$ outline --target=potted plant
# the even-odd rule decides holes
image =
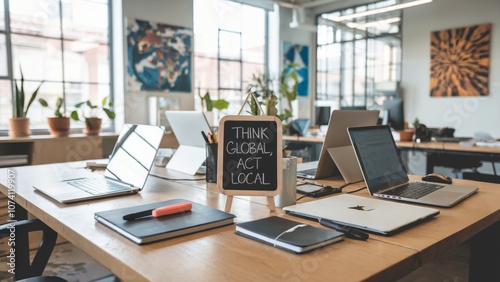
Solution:
[[[264,74],[253,74],[252,79],[247,88],[247,92],[253,92],[258,99],[260,99],[260,104],[264,106],[265,115],[273,115],[278,117],[283,123],[283,131],[287,131],[289,128],[289,121],[293,116],[292,101],[296,100],[297,95],[298,79],[296,71],[292,67],[292,71],[282,71],[278,81],[278,95],[271,87],[274,81]],[[253,115],[259,115],[260,111],[258,106],[254,100],[250,99],[248,103],[250,108],[249,113]],[[285,98],[287,102],[287,108],[282,106],[283,112],[279,113],[278,107],[278,102],[282,102]]]
[[[54,110],[54,117],[47,118],[50,129],[51,135],[56,136],[65,136],[69,135],[70,125],[70,118],[66,116],[65,112],[60,110],[63,108],[63,101],[62,97],[58,97],[55,104],[55,107],[50,107],[48,103],[45,99],[41,98],[37,101],[44,107],[50,108],[50,109]]]
[[[112,109],[113,103],[110,99],[108,102],[108,97],[104,97],[102,100],[100,105],[95,105],[89,100],[75,104],[76,109],[71,112],[71,119],[78,121],[84,121],[86,126],[83,132],[88,135],[96,135],[100,133],[101,129],[102,120],[99,116],[104,112],[108,118],[113,119],[115,118],[115,113]]]
[[[212,100],[209,91],[207,91],[203,97],[200,93],[200,91],[198,88],[198,96],[200,97],[201,101],[202,108],[208,121],[211,126],[213,125],[214,116],[213,115],[213,109],[222,110],[228,108],[229,104],[229,102],[223,99]]]
[[[43,80],[40,84],[36,89],[31,95],[29,99],[28,103],[25,107],[25,102],[26,94],[24,88],[24,78],[23,73],[21,67],[20,69],[21,74],[20,87],[15,82],[15,90],[13,104],[13,117],[9,121],[10,128],[9,132],[9,136],[14,137],[25,137],[31,134],[29,127],[29,119],[27,116],[28,111],[31,105],[36,98],[37,95],[40,88],[43,83]]]

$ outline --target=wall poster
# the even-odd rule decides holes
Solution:
[[[137,91],[164,91],[187,92],[191,93],[192,89],[192,29],[183,27],[143,20],[127,18],[127,80],[128,90]]]
[[[430,81],[430,93],[431,97],[473,96],[487,96],[489,93],[489,75],[490,53],[491,24],[482,24],[473,26],[437,31],[431,33],[431,40]]]
[[[283,67],[286,74],[292,71],[296,71],[298,78],[298,84],[297,95],[300,97],[308,97],[308,77],[309,55],[308,46],[304,45],[294,44],[285,41],[283,44]]]

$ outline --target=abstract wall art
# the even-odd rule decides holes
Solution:
[[[491,24],[482,24],[467,27],[443,30],[431,33],[431,40],[430,83],[430,96],[435,97],[472,96],[485,96],[489,94],[489,76],[490,54]]]
[[[309,65],[308,61],[309,59],[308,46],[304,45],[294,44],[285,41],[283,44],[283,64],[285,73],[293,71],[297,72],[298,80],[298,84],[297,95],[303,97],[308,97],[308,65]]]
[[[127,22],[127,83],[129,91],[155,91],[192,92],[192,29],[149,21],[129,18]]]

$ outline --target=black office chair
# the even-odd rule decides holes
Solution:
[[[26,282],[63,282],[67,280],[53,276],[41,276],[47,264],[56,242],[57,238],[57,233],[38,219],[28,219],[0,225],[0,238],[10,237],[13,230],[15,230],[16,242],[19,242],[11,248],[15,248],[15,273],[13,276],[14,280]],[[42,231],[42,238],[38,249],[31,263],[30,264],[29,232]],[[18,244],[23,241],[29,244]]]

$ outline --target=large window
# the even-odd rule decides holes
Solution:
[[[38,97],[43,98],[53,105],[58,97],[64,97],[68,111],[78,102],[89,99],[95,103],[107,96],[111,96],[110,56],[110,1],[106,0],[0,0],[0,129],[5,133],[8,126],[8,120],[12,115],[12,96],[14,83],[19,83],[22,71],[24,76],[26,93],[31,94],[38,85],[43,81]],[[41,107],[37,101],[31,107],[28,114],[32,131],[46,132],[48,126],[45,118],[53,116],[53,111]],[[103,119],[103,127],[112,128],[112,123],[107,119]],[[73,123],[72,128],[83,127],[83,123]]]
[[[316,105],[321,106],[330,106],[334,108],[349,107],[359,107],[378,108],[386,97],[390,95],[398,95],[398,87],[400,78],[401,54],[401,10],[399,10],[341,21],[337,20],[338,17],[395,4],[396,0],[388,0],[379,2],[319,15],[318,20],[317,55],[317,86]]]
[[[247,83],[251,80],[252,74],[265,73],[266,69],[267,15],[266,10],[225,0],[194,0],[194,23],[195,45],[194,51],[195,107],[201,110],[201,103],[198,96],[198,90],[203,96],[208,90],[212,99],[224,99],[230,102],[227,112],[236,113],[239,109],[243,101]]]

